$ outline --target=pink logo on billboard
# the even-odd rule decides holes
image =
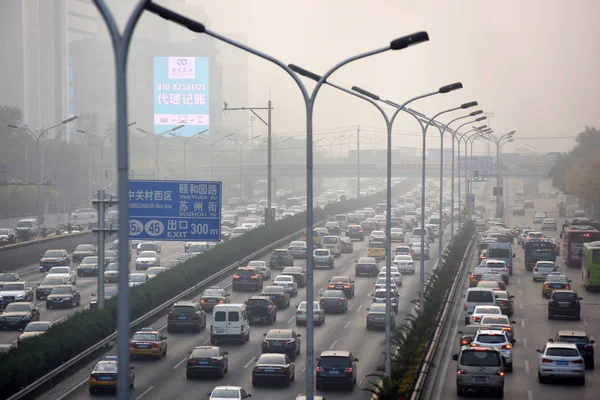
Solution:
[[[195,57],[168,57],[168,79],[195,79]]]

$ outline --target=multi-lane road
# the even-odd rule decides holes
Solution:
[[[525,270],[523,252],[520,246],[515,244],[516,261],[514,274],[507,289],[515,298],[515,313],[512,318],[516,323],[514,328],[517,341],[514,350],[514,371],[507,374],[505,382],[505,398],[514,399],[527,399],[554,400],[574,398],[583,400],[600,398],[600,372],[596,370],[586,370],[586,383],[584,387],[562,382],[551,384],[539,384],[537,377],[537,356],[536,349],[540,349],[545,343],[547,339],[554,336],[558,330],[582,330],[592,337],[597,336],[600,329],[600,294],[585,291],[582,285],[581,270],[566,267],[559,256],[558,266],[572,281],[573,286],[583,298],[582,305],[582,321],[563,319],[547,320],[547,300],[541,296],[541,282],[533,282],[531,272]],[[451,360],[451,356],[459,351],[457,331],[464,327],[462,304],[459,300],[453,312],[454,317],[449,328],[450,332],[448,345],[442,350],[442,357],[436,364],[439,371],[433,371],[431,376],[437,376],[429,384],[428,399],[443,400],[457,398],[455,378],[456,371],[455,362]],[[522,223],[533,227],[532,220],[533,213],[538,210],[546,210],[550,217],[558,218],[557,199],[544,198],[535,200],[535,210],[527,210],[525,216],[514,217],[508,209],[506,221],[511,228]],[[513,182],[511,195],[522,186],[519,182]],[[540,186],[542,192],[550,190],[549,184],[542,182]],[[559,232],[546,232],[545,234],[558,238]],[[486,398],[472,393],[468,398]],[[559,229],[564,221],[559,219]],[[572,213],[573,207],[567,210]]]

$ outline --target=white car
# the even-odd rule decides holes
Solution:
[[[406,273],[415,274],[415,267],[413,257],[408,254],[406,255],[396,255],[393,261],[393,265],[402,273]]]
[[[50,268],[50,269],[47,274],[47,276],[56,276],[63,277],[67,279],[68,283],[75,285],[76,284],[77,276],[75,272],[75,271],[70,270],[72,269],[68,266],[58,266]]]
[[[166,271],[166,268],[164,267],[151,267],[146,270],[146,274],[148,277],[148,279],[152,279],[156,277],[157,275]]]
[[[424,251],[421,247],[420,243],[414,243],[410,246],[410,250],[412,255],[414,258],[418,258],[420,259],[422,257],[426,260],[430,259],[430,250],[428,245],[426,241],[424,249]]]
[[[425,225],[426,229],[431,229],[433,233],[433,236],[437,238],[438,237],[440,236],[440,232],[439,225],[437,224],[427,224]]]
[[[212,391],[209,396],[209,400],[244,400],[252,396],[239,386],[217,386]]]
[[[399,288],[402,286],[402,275],[396,266],[391,266],[390,269],[391,277]],[[378,275],[378,279],[382,278],[386,280],[387,267],[383,267],[380,271]]]
[[[538,357],[538,379],[540,383],[545,383],[547,379],[563,378],[568,379],[576,379],[580,385],[585,385],[585,362],[578,349],[576,344],[572,343],[558,342],[549,342],[541,349],[537,349]]]
[[[472,316],[471,314],[470,324],[480,324],[481,320],[484,315],[502,315],[502,312],[499,306],[491,306],[484,305],[475,307]]]
[[[243,224],[242,222],[242,227],[244,227],[248,229],[249,230],[255,229],[257,227],[257,223],[251,222],[244,222]]]
[[[405,235],[402,229],[397,227],[392,227],[390,231],[390,241],[393,242],[404,242],[405,238]]]
[[[145,270],[151,267],[160,266],[160,258],[156,251],[142,251],[136,259],[136,270]]]
[[[542,221],[541,229],[542,231],[547,230],[557,231],[557,223],[556,219],[551,218],[547,218]]]
[[[379,289],[384,289],[388,288],[388,290],[393,291],[396,296],[398,295],[398,287],[393,279],[392,281],[391,281],[389,286],[388,286],[385,278],[378,278],[375,283],[374,291],[376,292]]]
[[[273,282],[273,285],[280,286],[284,288],[286,292],[290,293],[291,296],[296,296],[298,293],[298,286],[296,281],[293,276],[289,275],[278,275]]]
[[[253,268],[260,271],[263,277],[263,280],[267,280],[271,278],[271,272],[272,274],[271,268],[267,266],[267,262],[266,261],[258,260],[253,260],[248,263],[246,267]]]
[[[250,204],[249,206],[248,204],[246,208],[248,213],[252,214],[256,214],[257,210],[257,205],[255,204]]]
[[[512,372],[513,368],[513,349],[514,339],[511,341],[505,331],[501,330],[480,330],[475,336],[471,344],[472,346],[483,347],[498,347],[504,360],[505,370],[508,372]]]
[[[491,271],[494,271],[502,276],[503,281],[508,285],[510,277],[510,272],[507,266],[505,261],[501,260],[493,259],[490,258],[481,260],[480,266],[487,268]]]
[[[94,208],[81,208],[71,213],[70,219],[72,222],[85,223],[93,222],[97,222],[98,219],[96,211]]]
[[[148,281],[148,276],[144,273],[133,273],[129,275],[129,287],[132,287],[140,285]]]
[[[385,237],[385,232],[380,230],[375,230],[373,231],[372,231],[370,236],[369,238],[369,242],[377,241],[381,241],[381,242],[385,241],[386,235]]]
[[[558,268],[554,262],[548,261],[538,261],[533,269],[533,281],[544,281],[549,274],[553,272],[557,272]]]
[[[325,311],[319,302],[313,301],[313,316],[314,322],[320,325],[323,325],[325,321]],[[306,324],[307,316],[307,301],[302,301],[299,305],[296,312],[296,326],[298,326]]]
[[[230,236],[230,239],[233,239],[241,236],[249,231],[250,230],[246,227],[240,226],[233,229]]]

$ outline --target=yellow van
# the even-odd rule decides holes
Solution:
[[[371,242],[369,245],[367,253],[368,258],[369,257],[373,257],[377,259],[385,259],[386,255],[385,244],[380,242]]]

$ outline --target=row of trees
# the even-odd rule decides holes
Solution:
[[[575,147],[569,152],[560,155],[550,172],[550,176],[553,182],[554,187],[563,191],[564,193],[576,196],[587,204],[592,205],[597,211],[600,204],[600,167],[600,131],[594,127],[586,127],[584,131],[578,134]]]

